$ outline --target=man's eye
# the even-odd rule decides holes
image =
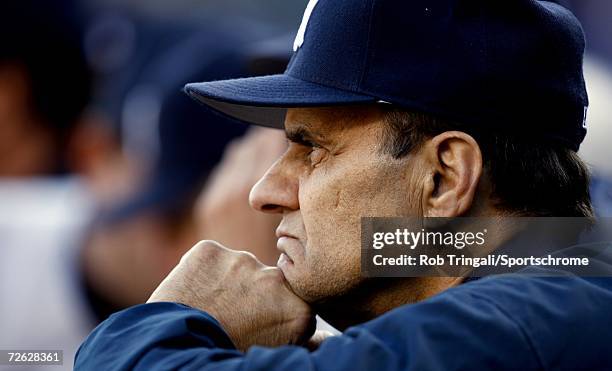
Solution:
[[[313,146],[309,154],[309,158],[311,163],[311,166],[315,166],[317,165],[324,159],[325,155],[325,150],[321,147]]]

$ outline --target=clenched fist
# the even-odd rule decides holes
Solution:
[[[185,254],[180,262],[154,292],[147,302],[178,302],[207,312],[219,321],[238,349],[245,350],[253,345],[276,346],[287,344],[305,344],[314,332],[315,326],[314,314],[308,305],[290,290],[281,271],[277,268],[265,266],[250,253],[231,250],[213,241],[202,241]]]

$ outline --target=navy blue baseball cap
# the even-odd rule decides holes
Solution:
[[[586,114],[588,102],[582,68],[585,40],[581,25],[571,12],[553,1],[525,0],[414,0],[408,1],[386,0],[310,0],[293,46],[293,55],[285,72],[277,75],[189,84],[184,88],[188,94],[214,109],[239,120],[265,126],[283,128],[286,108],[387,103],[413,111],[427,113],[459,124],[487,130],[505,130],[544,140],[555,140],[576,151],[586,134]]]

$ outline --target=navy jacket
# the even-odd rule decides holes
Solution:
[[[507,275],[480,279],[460,285],[422,302],[397,308],[369,322],[350,328],[343,335],[327,339],[315,352],[298,346],[285,346],[276,348],[252,347],[246,354],[236,350],[219,323],[207,313],[178,304],[158,303],[140,305],[115,314],[97,328],[80,348],[75,361],[75,370],[268,370],[482,370],[612,370],[612,278],[548,277],[528,277],[517,275]]]

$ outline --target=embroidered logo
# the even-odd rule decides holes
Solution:
[[[318,0],[310,0],[308,4],[304,13],[303,18],[294,42],[293,47],[294,52],[298,50],[303,44],[306,30],[311,15],[314,9],[318,2]]]

